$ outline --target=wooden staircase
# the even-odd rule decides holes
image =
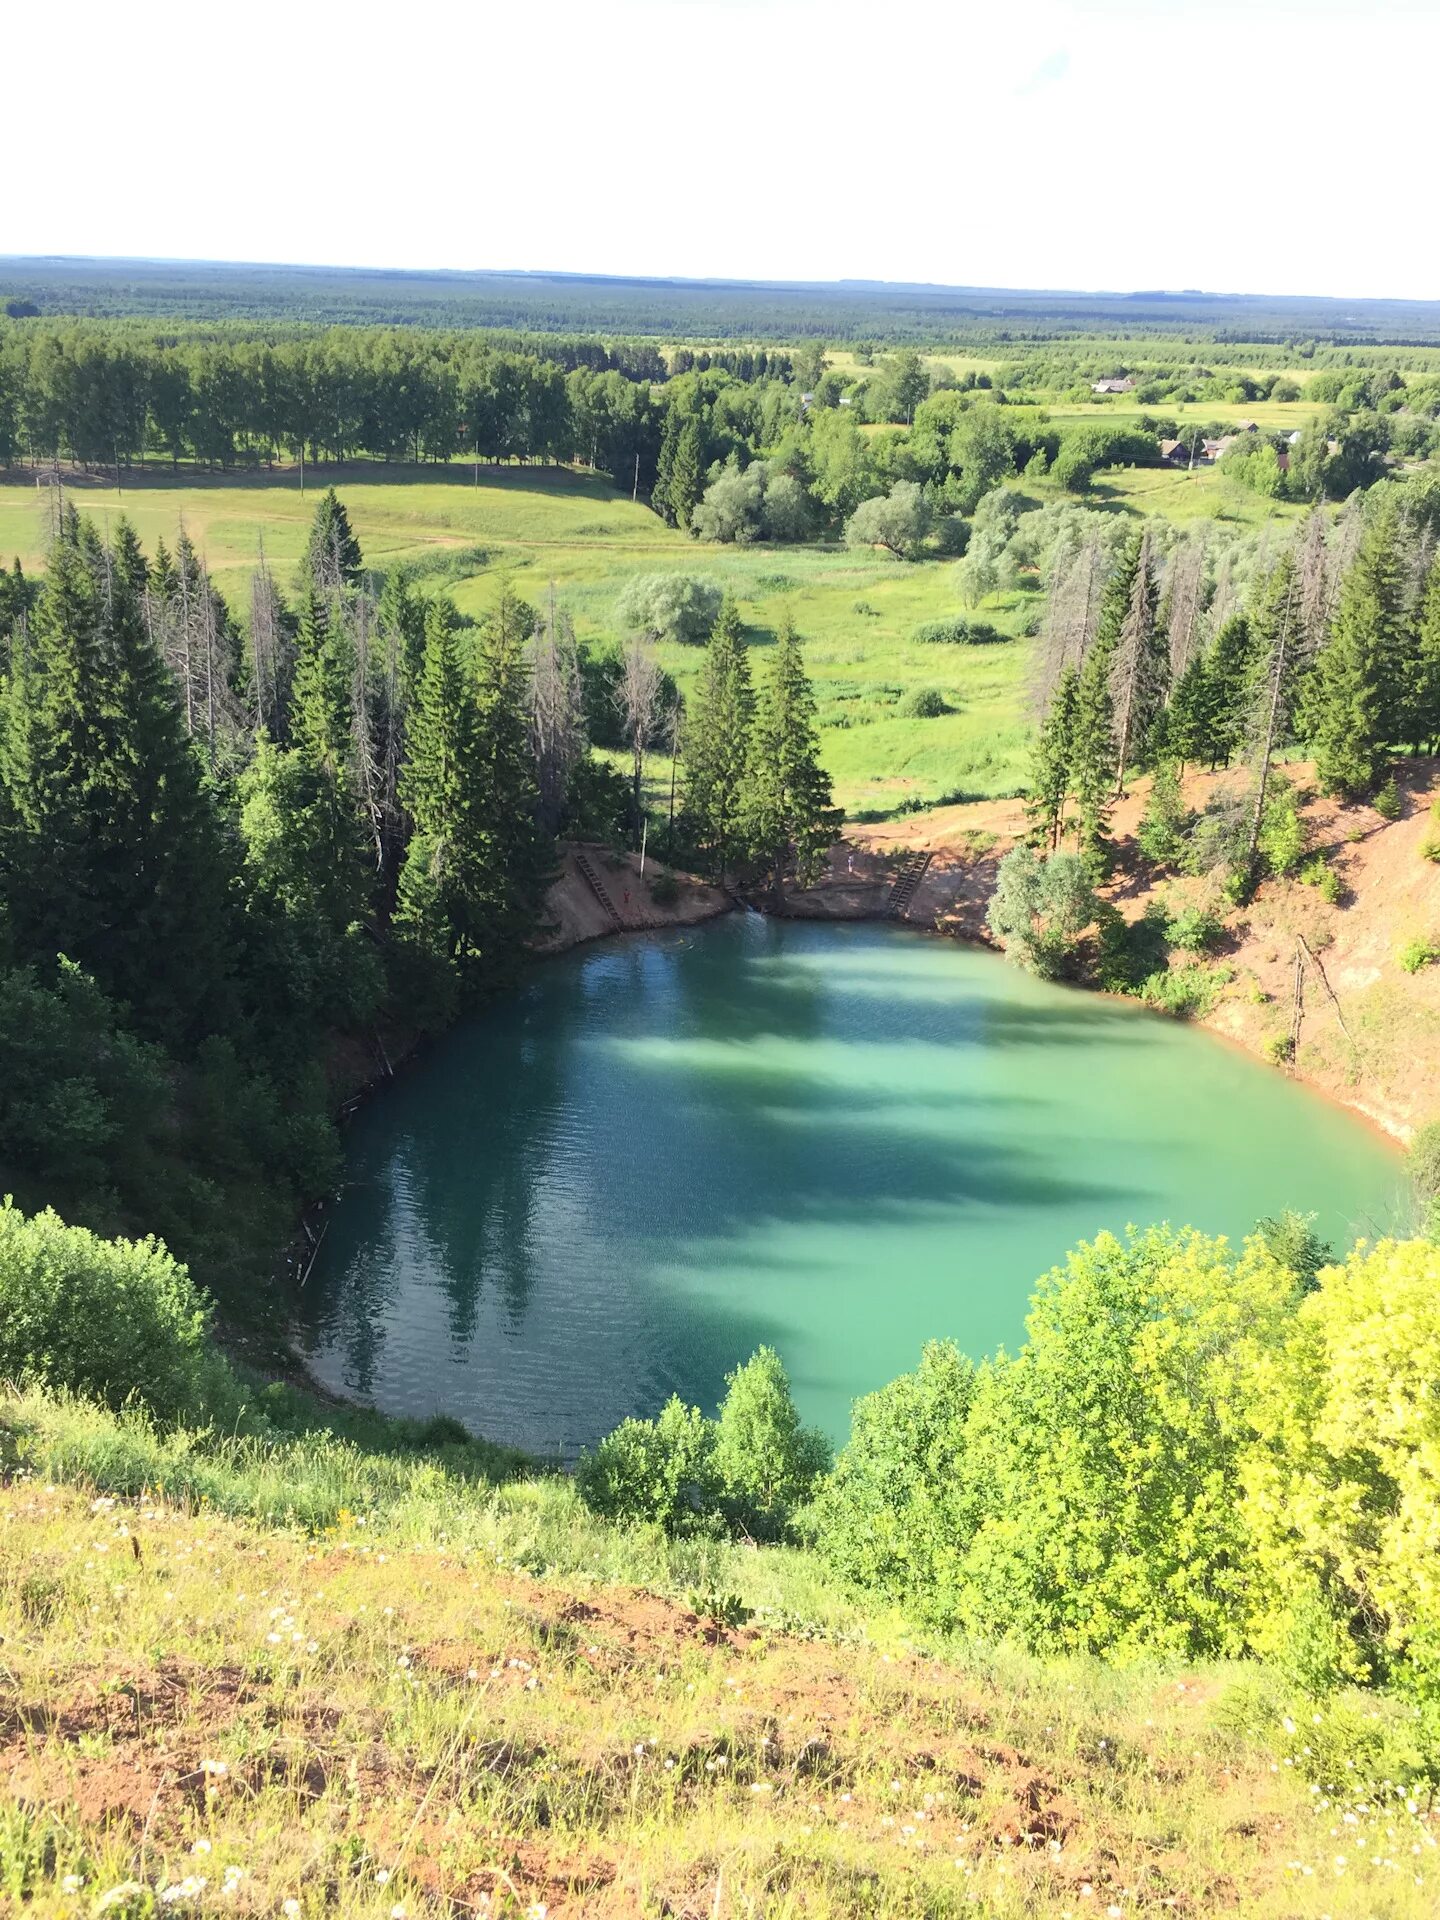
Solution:
[[[920,851],[912,854],[907,860],[892,886],[886,905],[886,916],[893,919],[903,918],[909,909],[917,889],[932,859],[930,851]]]
[[[583,846],[577,845],[573,848],[576,867],[604,911],[613,929],[622,931],[625,925],[602,878],[589,853]]]

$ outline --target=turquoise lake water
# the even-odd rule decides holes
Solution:
[[[1165,1219],[1239,1236],[1265,1213],[1311,1209],[1336,1242],[1398,1223],[1403,1185],[1398,1158],[1362,1123],[1213,1037],[1123,1003],[1037,983],[994,955],[879,924],[808,924],[736,914],[706,926],[607,942],[537,965],[521,990],[449,1034],[358,1114],[348,1134],[348,1181],[300,1304],[302,1344],[323,1382],[396,1413],[451,1413],[478,1432],[540,1452],[570,1455],[631,1412],[653,1412],[673,1390],[710,1409],[723,1391],[724,1374],[764,1341],[783,1354],[805,1416],[843,1437],[852,1398],[914,1365],[926,1338],[950,1335],[974,1355],[1019,1343],[1033,1280],[1094,1231]]]

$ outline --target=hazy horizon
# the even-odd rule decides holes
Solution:
[[[1332,288],[1313,298],[1440,298],[1440,257],[1419,242],[1419,190],[1430,171],[1428,115],[1379,105],[1359,79],[1381,58],[1391,82],[1436,69],[1440,13],[1429,0],[1309,0],[1017,0],[1003,11],[952,0],[896,0],[882,17],[852,0],[551,0],[542,39],[517,8],[414,0],[397,31],[276,0],[252,0],[244,27],[178,0],[140,0],[128,10],[77,0],[68,18],[63,125],[0,222],[6,255],[341,266],[384,271],[495,271],[816,284],[842,281],[1025,290]],[[55,31],[44,15],[22,11],[11,25],[10,71],[39,76],[54,67]],[[463,261],[566,261],[565,267],[462,268]]]

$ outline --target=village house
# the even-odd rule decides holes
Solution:
[[[1091,392],[1098,394],[1123,394],[1133,390],[1135,383],[1133,379],[1127,376],[1125,377],[1104,379],[1091,384]]]

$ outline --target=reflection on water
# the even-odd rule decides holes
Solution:
[[[1163,1218],[1236,1234],[1287,1205],[1316,1212],[1332,1237],[1389,1225],[1400,1187],[1395,1158],[1356,1121],[1210,1038],[1122,1005],[1034,983],[996,958],[879,925],[806,925],[736,915],[713,926],[606,943],[539,966],[524,989],[443,1040],[357,1117],[349,1136],[348,1183],[300,1306],[303,1340],[320,1379],[397,1413],[451,1412],[478,1431],[539,1451],[570,1454],[632,1411],[653,1411],[672,1390],[710,1407],[729,1369],[765,1340],[782,1350],[806,1415],[842,1435],[851,1399],[913,1364],[924,1339],[947,1334],[975,1353],[1018,1342],[1032,1281],[1081,1236]]]

